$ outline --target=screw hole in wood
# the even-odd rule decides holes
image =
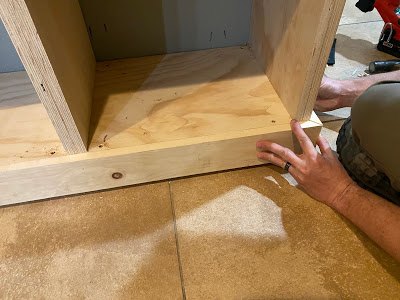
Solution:
[[[119,172],[116,172],[112,174],[112,178],[117,180],[123,178],[123,174]]]

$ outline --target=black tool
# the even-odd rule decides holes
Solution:
[[[328,66],[334,66],[336,61],[335,62],[336,48],[336,44],[337,40],[335,37],[331,50],[328,61]]]
[[[369,65],[369,73],[372,74],[380,73],[389,72],[393,71],[397,69],[400,69],[400,60],[390,60],[386,61],[379,61],[371,62]]]

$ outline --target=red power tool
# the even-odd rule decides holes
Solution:
[[[400,0],[359,0],[356,6],[362,11],[366,13],[372,11],[375,7],[383,19],[385,23],[378,45],[378,50],[392,55],[400,58]]]

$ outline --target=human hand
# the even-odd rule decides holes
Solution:
[[[258,150],[257,157],[280,167],[284,168],[288,161],[291,165],[288,171],[296,180],[303,189],[313,198],[334,208],[336,207],[341,197],[349,187],[355,184],[351,179],[331,149],[329,144],[326,139],[320,136],[316,142],[322,154],[318,153],[313,144],[301,127],[300,123],[292,120],[291,124],[292,130],[298,140],[303,151],[302,155],[297,155],[289,149],[275,143],[268,141],[258,141],[257,146]]]
[[[362,92],[357,89],[359,82],[355,81],[345,81],[335,80],[328,77],[324,75],[318,95],[316,103],[314,107],[316,111],[323,112],[329,111],[337,109],[344,107],[351,107],[354,102]]]

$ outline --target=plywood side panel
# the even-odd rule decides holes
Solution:
[[[95,70],[95,61],[81,11],[77,0],[1,0],[0,5],[0,15],[11,38],[32,81],[34,87],[40,99],[44,105],[65,148],[70,153],[80,153],[86,151],[91,109],[92,92]]]
[[[283,125],[275,132],[269,132],[267,128],[262,128],[212,136],[139,146],[137,147],[75,155],[67,157],[16,165],[0,169],[0,205],[5,205],[60,196],[161,180],[178,177],[261,164],[256,158],[255,143],[261,139],[270,139],[291,148],[295,148],[293,136],[288,125]],[[308,135],[315,141],[321,130],[321,124],[316,121],[309,121],[303,125]]]
[[[268,0],[254,0],[253,7],[253,20],[251,42],[252,48],[259,62],[264,68],[266,73],[288,111],[292,117],[301,120],[307,120],[311,114],[332,44],[346,0],[288,0],[284,1]]]

